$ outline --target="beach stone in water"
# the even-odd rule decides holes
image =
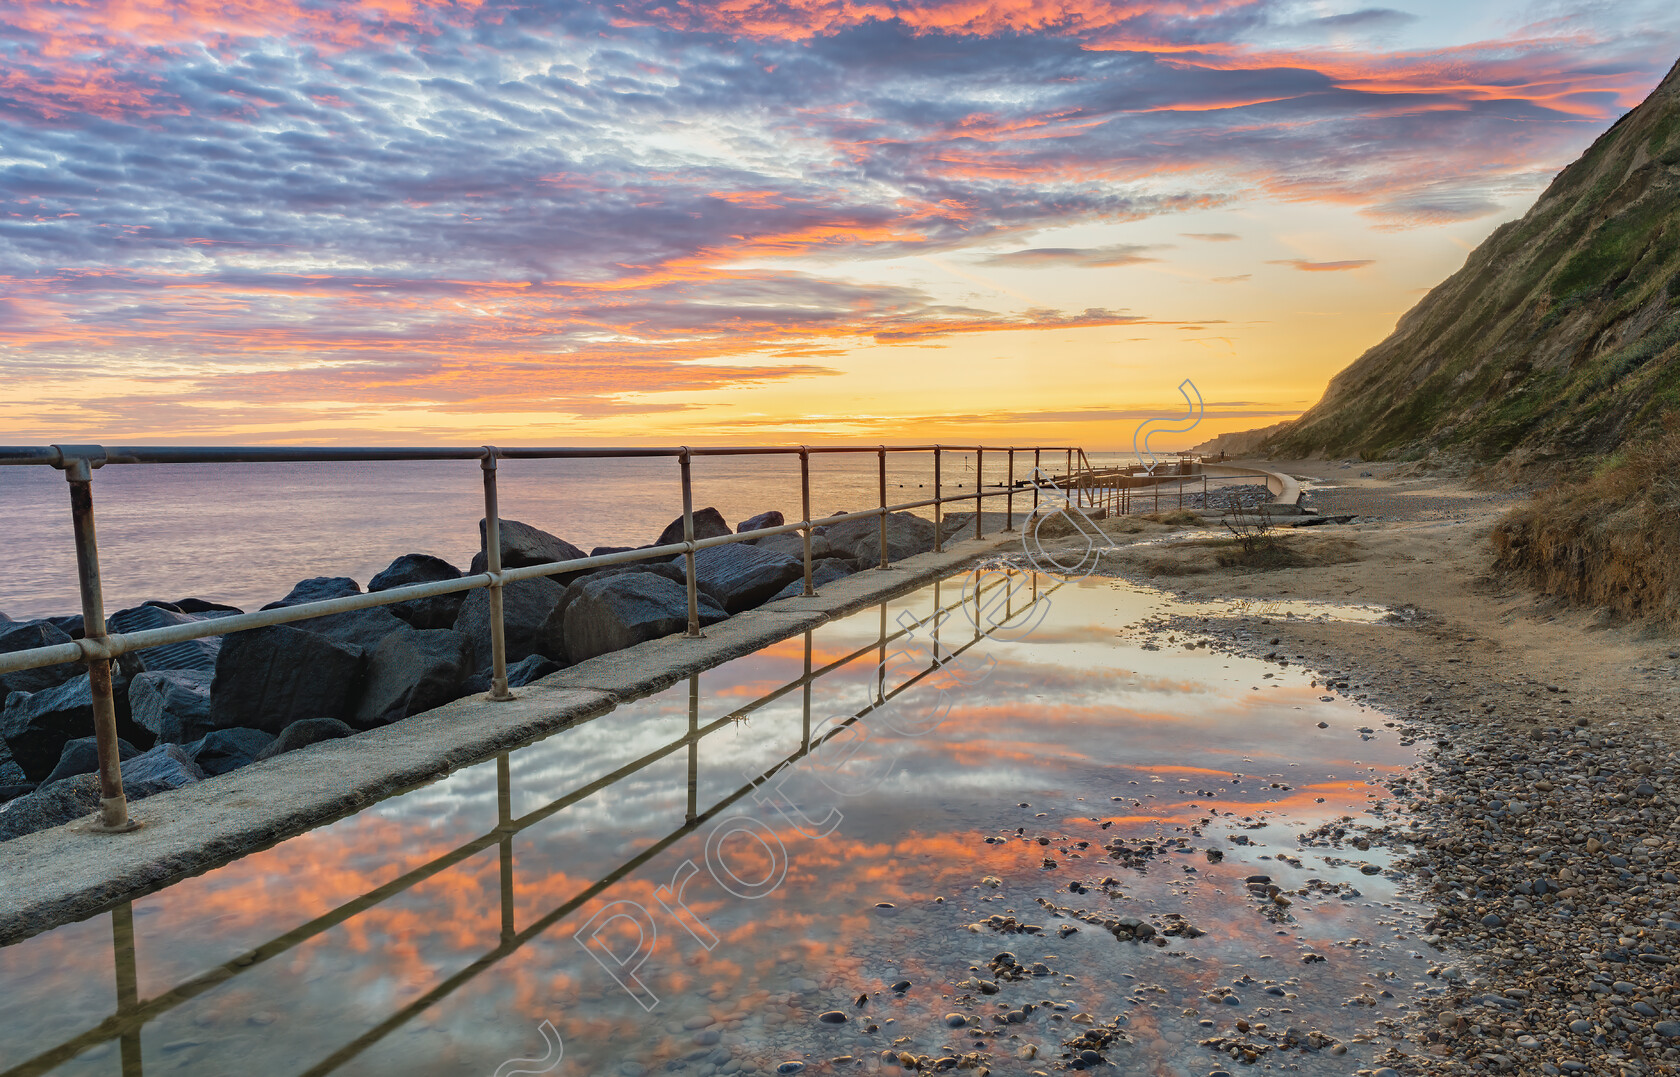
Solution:
[[[39,784],[45,785],[81,774],[98,772],[98,760],[96,738],[92,736],[72,739],[66,743],[56,766]],[[141,754],[139,750],[125,740],[118,738],[119,759],[125,761]]]
[[[320,717],[339,718],[351,712],[363,669],[362,649],[286,625],[273,625],[228,636],[218,656],[211,691],[211,715],[216,728],[254,728],[277,734],[297,720]]]
[[[744,544],[732,544],[700,550],[695,555],[695,573],[697,586],[717,601],[730,615],[760,605],[794,580],[803,580],[803,561]]]
[[[804,1071],[806,1067],[806,1063],[799,1061],[787,1061],[778,1065],[776,1071],[777,1075],[791,1075],[800,1073]]]
[[[694,538],[698,540],[707,538],[727,536],[733,533],[723,516],[713,506],[693,511]],[[684,542],[684,530],[683,517],[679,515],[664,528],[653,544],[657,546]]]
[[[60,628],[46,621],[0,622],[0,654],[71,643],[72,637]],[[81,664],[72,662],[45,667],[0,674],[0,704],[12,692],[38,692],[63,683],[83,671]]]
[[[844,1012],[839,1010],[830,1010],[819,1015],[818,1020],[827,1024],[842,1024],[847,1022],[848,1018]]]
[[[278,737],[256,756],[257,761],[264,760],[320,742],[333,739],[340,739],[354,735],[355,730],[343,722],[329,718],[315,718],[295,722],[287,726]]]
[[[164,743],[186,743],[199,739],[215,727],[211,717],[210,698],[214,670],[188,669],[141,672],[130,682],[128,693],[132,720]]]
[[[587,579],[577,584],[578,591],[564,609],[565,652],[574,663],[687,629],[687,595],[685,587],[653,573],[626,573],[598,579]],[[703,626],[723,621],[728,614],[705,594],[699,596],[700,621]]]
[[[559,613],[560,601],[565,589],[548,577],[513,582],[503,588],[506,660],[512,664],[536,653],[563,664],[567,661]],[[479,589],[470,592],[462,604],[453,628],[471,642],[474,668],[488,668],[492,661],[489,590]]]
[[[263,750],[276,740],[274,735],[260,730],[245,728],[216,729],[186,747],[187,755],[207,775],[212,776],[226,773],[254,762]]]
[[[429,629],[389,635],[368,656],[361,695],[352,724],[364,730],[395,722],[455,699],[460,685],[472,668],[472,648],[466,636],[449,629]]]
[[[394,589],[400,587],[458,579],[462,574],[459,569],[443,559],[427,554],[410,553],[402,555],[370,580],[367,588],[370,593]],[[417,629],[443,629],[452,627],[468,592],[463,591],[428,598],[408,600],[385,608]]]

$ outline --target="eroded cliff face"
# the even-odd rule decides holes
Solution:
[[[1612,126],[1580,159],[1562,171],[1523,219],[1501,226],[1449,277],[1402,318],[1393,334],[1334,377],[1320,403],[1265,443],[1275,456],[1358,455],[1368,458],[1410,459],[1433,451],[1479,463],[1526,469],[1609,452],[1656,429],[1660,415],[1680,404],[1680,70],[1678,63],[1648,99]]]

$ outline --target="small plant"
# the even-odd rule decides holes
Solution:
[[[1221,518],[1223,524],[1241,546],[1244,556],[1251,558],[1263,550],[1275,547],[1276,541],[1269,513],[1262,506],[1247,512],[1233,494],[1227,501],[1227,506]]]

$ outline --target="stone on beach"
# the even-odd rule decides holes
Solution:
[[[275,735],[260,730],[236,727],[214,730],[186,747],[187,756],[209,776],[226,773],[254,762],[263,750],[275,741]]]
[[[723,517],[716,508],[708,507],[693,511],[694,540],[726,536],[734,534]],[[682,516],[678,516],[664,528],[653,545],[658,546],[680,543],[684,541],[684,522]]]
[[[551,578],[541,577],[507,584],[503,589],[503,611],[506,660],[511,664],[537,653],[562,663],[566,661],[566,651],[557,612],[565,589]],[[483,669],[492,663],[489,589],[478,589],[469,593],[452,627],[468,639],[472,648],[474,667]]]
[[[582,581],[564,613],[566,652],[575,663],[687,629],[687,588],[652,572],[633,572]],[[699,595],[699,612],[702,625],[714,624],[728,616],[708,595]]]
[[[66,742],[57,764],[48,775],[41,779],[40,784],[47,785],[79,774],[94,773],[98,770],[97,740],[93,735],[73,739]],[[118,741],[119,761],[126,761],[141,754],[140,750],[120,737]]]
[[[459,579],[462,575],[459,569],[443,559],[427,554],[410,553],[402,555],[370,580],[367,589],[370,593],[420,584]],[[409,600],[386,607],[390,612],[418,629],[440,629],[452,627],[467,593],[463,591],[425,598]]]
[[[775,509],[751,517],[739,524],[736,529],[737,534],[769,528],[783,526],[786,522],[783,514]]]
[[[0,653],[4,653],[72,643],[70,635],[46,620],[0,623]],[[70,662],[55,665],[0,674],[0,704],[11,692],[37,692],[65,682],[83,670],[80,663]]]
[[[68,742],[74,738],[94,736],[92,691],[86,674],[70,681],[35,693],[15,692],[8,696],[0,718],[0,735],[8,744],[13,757],[31,781],[42,781],[52,772]],[[151,739],[147,732],[128,721],[126,699],[119,690],[115,702],[123,703],[118,712],[117,732],[120,737],[150,745]]]
[[[935,529],[932,521],[907,512],[896,512],[887,515],[887,548],[889,561],[897,561],[933,549]],[[878,564],[880,556],[880,518],[862,518],[824,526],[824,535],[834,547],[855,558]]]
[[[582,550],[565,540],[533,526],[514,520],[499,517],[499,528],[502,568],[508,568],[532,566],[582,558],[586,556]],[[486,548],[486,520],[480,519],[480,552],[474,556],[471,566],[471,573],[481,573],[488,570],[488,559],[483,552]],[[577,573],[563,573],[555,578],[563,585],[575,577]]]
[[[802,561],[742,543],[705,548],[695,553],[695,574],[698,587],[716,600],[728,613],[733,614],[760,605],[794,579],[803,577]]]
[[[213,672],[194,669],[172,669],[140,673],[131,681],[128,691],[132,721],[165,743],[184,743],[196,740],[215,728],[211,717],[210,698]]]
[[[455,699],[462,681],[472,669],[472,647],[466,636],[449,629],[431,629],[390,635],[368,654],[361,695],[352,724],[364,729],[395,722]]]
[[[347,577],[314,577],[299,582],[281,599],[264,605],[262,609],[267,610],[344,597],[349,597],[363,593],[361,587],[354,579]]]
[[[207,637],[126,652],[116,660],[130,678],[149,671],[170,670],[196,670],[212,672],[223,640],[218,637]],[[191,625],[206,620],[204,616],[185,613],[146,603],[140,606],[119,610],[107,617],[107,631],[113,634],[126,633],[184,625]]]
[[[260,761],[328,740],[339,739],[352,736],[356,731],[343,722],[336,719],[322,717],[301,720],[288,725],[273,742],[257,754],[256,759]]]
[[[246,727],[277,733],[299,719],[323,716],[334,717],[351,713],[363,666],[362,650],[289,625],[272,625],[228,636],[218,657],[211,692],[211,715],[216,728]]]

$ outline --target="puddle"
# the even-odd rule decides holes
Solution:
[[[898,1057],[969,1059],[998,1073],[1054,1072],[1088,1065],[1064,1043],[1101,1026],[1098,1068],[1163,1077],[1200,1077],[1254,1048],[1256,1067],[1344,1075],[1372,1057],[1378,1045],[1355,1039],[1422,991],[1423,948],[1409,938],[1415,917],[1381,851],[1301,845],[1296,836],[1337,818],[1393,808],[1381,783],[1416,760],[1391,734],[1362,741],[1356,705],[1322,701],[1302,670],[1203,651],[1148,651],[1121,631],[1142,614],[1193,610],[1116,580],[1024,580],[983,623],[1005,627],[983,637],[966,614],[958,578],[835,622],[206,874],[0,951],[0,1074],[606,1074],[903,1073]],[[1318,1050],[1283,1049],[1276,1041],[1287,1028],[1323,1033]],[[1120,940],[1104,922],[1144,923],[1165,942]],[[1265,874],[1289,905],[1244,881]]]

